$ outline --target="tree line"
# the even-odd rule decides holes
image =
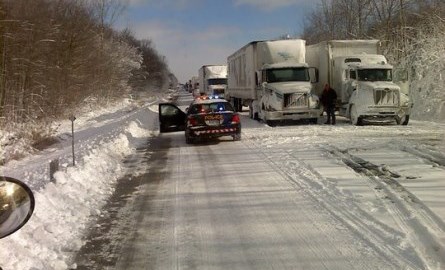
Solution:
[[[372,38],[381,40],[392,55],[397,60],[401,58],[405,55],[410,42],[416,39],[420,31],[444,23],[445,17],[445,2],[442,0],[319,0],[317,8],[304,19],[304,24],[303,37],[310,44],[316,43],[320,41],[332,39],[368,39]]]
[[[120,0],[0,0],[0,128],[5,128],[9,123],[26,124],[37,123],[41,125],[71,114],[76,108],[89,102],[98,104],[127,96],[133,91],[143,91],[148,84],[160,86],[175,78],[169,71],[163,56],[159,55],[149,40],[139,40],[128,30],[118,32],[111,27],[125,7]]]

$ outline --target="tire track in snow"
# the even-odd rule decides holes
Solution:
[[[441,167],[445,167],[445,158],[442,154],[432,150],[426,148],[420,149],[419,145],[414,147],[405,145],[401,147],[402,152],[403,151],[409,153],[425,160],[431,163],[436,164]]]
[[[280,149],[276,151],[267,151],[259,145],[252,143],[251,147],[258,148],[272,166],[286,179],[304,192],[325,209],[342,224],[369,245],[378,254],[388,262],[394,265],[396,269],[402,266],[406,269],[421,269],[424,267],[418,263],[419,259],[413,259],[413,255],[410,250],[402,249],[402,235],[385,225],[374,219],[349,198],[343,196],[339,196],[338,191],[332,191],[332,187],[328,186],[319,180],[324,178],[312,167],[296,157],[292,153],[288,153],[284,150]],[[394,247],[394,241],[399,241],[398,245]]]
[[[389,211],[393,214],[394,219],[410,240],[412,246],[422,260],[427,269],[441,269],[445,264],[445,256],[443,238],[445,230],[445,226],[442,220],[426,207],[417,197],[402,186],[395,178],[400,176],[387,170],[382,170],[381,167],[349,153],[331,146],[328,150],[331,154],[338,157],[348,166],[357,172],[367,177],[371,183],[380,192],[380,197]]]

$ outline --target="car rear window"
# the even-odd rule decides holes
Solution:
[[[189,113],[194,114],[203,113],[218,112],[222,112],[229,111],[233,112],[234,110],[230,103],[226,102],[214,102],[216,103],[196,104],[192,105],[190,109],[189,108]]]

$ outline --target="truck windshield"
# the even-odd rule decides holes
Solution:
[[[358,71],[358,79],[361,81],[392,81],[392,70],[390,69],[361,69],[359,70]]]
[[[225,78],[217,78],[213,79],[209,79],[208,81],[208,85],[226,85],[227,83],[227,79]]]
[[[224,95],[224,91],[225,93],[224,89],[213,89],[213,95],[219,96],[221,99]]]
[[[303,68],[290,68],[270,69],[266,70],[267,82],[271,83],[276,82],[300,81],[310,81],[309,73],[307,68],[301,67]]]

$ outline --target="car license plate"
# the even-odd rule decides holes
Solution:
[[[219,114],[215,114],[217,115],[206,115],[204,118],[206,124],[210,126],[219,126],[222,120],[223,120],[223,116]]]
[[[219,126],[220,124],[220,120],[208,120],[206,121],[205,121],[207,125],[212,126]]]

